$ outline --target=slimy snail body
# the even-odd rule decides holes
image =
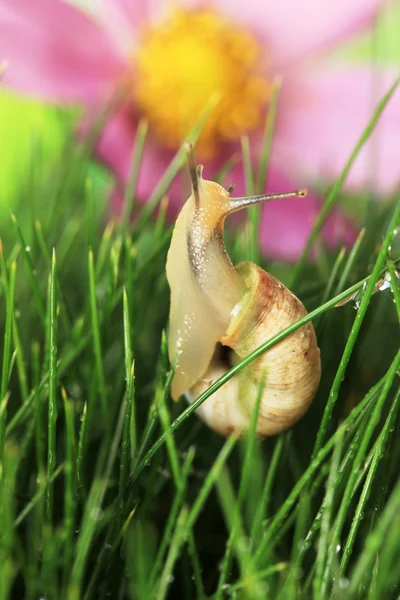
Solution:
[[[232,198],[229,192],[215,182],[203,180],[201,166],[196,169],[192,153],[189,158],[193,190],[177,219],[167,259],[167,277],[171,291],[169,338],[169,357],[175,371],[171,389],[172,396],[176,401],[183,393],[191,403],[237,361],[306,314],[303,303],[280,282],[252,262],[243,262],[234,266],[225,249],[223,235],[225,217],[233,212],[264,201],[296,195],[303,196],[305,191],[277,195],[242,198]],[[227,382],[199,407],[198,414],[212,428],[225,436],[234,431],[247,432],[260,386],[264,382],[256,431],[263,436],[274,435],[294,424],[307,410],[316,392],[320,378],[320,355],[313,326],[308,323],[264,353]]]

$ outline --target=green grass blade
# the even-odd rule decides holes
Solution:
[[[247,440],[245,456],[241,476],[234,518],[226,546],[225,553],[221,566],[221,570],[217,588],[216,600],[222,599],[224,586],[230,566],[232,555],[233,547],[235,543],[238,532],[238,526],[241,516],[242,509],[249,483],[250,471],[252,467],[254,456],[257,423],[258,421],[261,401],[265,383],[265,372],[261,378],[251,418]]]
[[[81,422],[78,441],[77,459],[76,470],[76,485],[77,495],[83,496],[84,484],[83,465],[85,456],[85,452],[87,439],[87,429],[88,425],[87,416],[87,404],[85,403],[82,413],[80,418]]]
[[[370,121],[361,135],[338,179],[332,187],[320,212],[310,236],[292,274],[289,285],[290,290],[294,288],[304,268],[308,256],[312,246],[316,240],[328,215],[332,208],[353,165],[359,153],[373,132],[380,117],[396,90],[400,81],[398,77],[379,103]]]
[[[156,556],[154,562],[150,578],[153,587],[156,578],[160,571],[166,550],[170,544],[177,517],[181,509],[185,497],[187,481],[193,462],[195,455],[194,447],[189,449],[180,473],[180,485],[174,497],[165,527],[162,539],[159,545],[158,551]]]
[[[333,559],[335,555],[335,548],[341,548],[341,537],[345,522],[350,506],[353,490],[358,474],[365,459],[365,454],[375,428],[379,420],[383,406],[392,385],[397,372],[400,366],[400,349],[396,357],[391,366],[385,379],[384,385],[374,408],[371,416],[363,432],[346,485],[345,491],[336,517],[330,544],[330,551],[326,565],[327,577],[332,567]],[[343,564],[343,569],[346,563],[347,559]]]
[[[395,269],[393,262],[389,260],[387,264],[388,270],[390,276],[391,288],[398,317],[400,324],[400,299],[399,278]]]
[[[170,543],[169,550],[165,562],[164,568],[161,575],[157,592],[155,595],[156,600],[164,600],[166,597],[168,589],[168,585],[173,581],[172,571],[179,554],[182,545],[185,539],[186,523],[188,516],[188,511],[186,507],[183,507],[177,521],[174,533]]]
[[[3,282],[6,292],[6,320],[4,338],[0,392],[0,401],[4,407],[0,415],[0,468],[2,471],[3,465],[3,457],[7,415],[5,398],[6,398],[9,380],[11,352],[12,338],[12,329],[14,318],[14,302],[16,278],[16,262],[11,263],[9,282],[7,275],[2,246],[0,242],[0,257]]]
[[[46,319],[46,313],[44,304],[42,296],[39,288],[39,284],[37,278],[36,272],[31,259],[30,254],[30,248],[25,242],[24,237],[16,219],[15,215],[11,213],[11,217],[12,221],[17,233],[21,246],[21,250],[25,260],[25,262],[30,279],[32,287],[33,294],[35,299],[38,312],[41,319],[44,325]]]
[[[330,530],[332,518],[335,489],[335,485],[338,473],[340,459],[342,451],[343,439],[343,429],[336,440],[328,478],[326,486],[326,491],[323,502],[322,507],[321,530],[318,542],[317,554],[315,563],[316,569],[313,585],[314,595],[315,600],[325,597],[327,582],[323,577],[326,558],[328,551],[330,539]]]
[[[51,478],[56,468],[56,426],[58,413],[57,406],[57,295],[56,272],[56,259],[55,252],[53,249],[52,266],[51,274],[49,280],[49,301],[48,313],[49,331],[48,350],[49,354],[48,359],[48,374],[49,386],[48,409],[48,441],[47,464],[47,480]],[[52,484],[49,484],[47,488],[46,501],[46,512],[48,520],[51,521],[53,512],[53,496],[54,492]]]
[[[100,408],[105,428],[109,433],[108,405],[107,400],[105,377],[104,375],[101,343],[100,326],[98,312],[96,297],[96,289],[94,267],[93,251],[89,249],[88,262],[89,286],[91,320],[92,328],[92,333],[93,353],[95,361],[98,390],[100,398]]]
[[[206,123],[209,116],[216,104],[217,98],[211,98],[195,125],[188,134],[187,138],[182,144],[175,155],[170,162],[166,170],[158,182],[146,204],[142,210],[139,219],[138,229],[141,230],[148,221],[157,206],[167,191],[172,182],[186,161],[187,155],[187,143],[190,142],[194,144],[200,135],[203,128]]]
[[[53,485],[56,480],[63,471],[64,469],[64,464],[60,464],[54,471],[51,477],[47,480],[43,482],[43,484],[20,513],[18,515],[15,520],[15,527],[17,528],[25,519],[29,514],[41,500],[47,491],[49,486]]]
[[[370,280],[372,276],[369,276],[349,288],[343,292],[319,307],[268,340],[243,359],[237,362],[235,366],[231,368],[194,401],[175,419],[171,425],[171,430],[173,431],[180,427],[185,420],[209,397],[230,379],[253,361],[289,335],[304,325],[335,306],[340,302],[356,291],[360,290],[366,282]],[[166,438],[166,434],[164,432],[156,441],[143,457],[137,460],[137,463],[134,467],[132,476],[135,480],[145,465],[163,444]]]
[[[145,119],[141,119],[138,124],[138,125],[135,137],[135,145],[132,154],[132,160],[128,182],[126,186],[124,197],[122,217],[122,223],[123,231],[127,231],[128,228],[131,221],[139,176],[144,147],[148,129],[148,123]]]
[[[371,568],[377,556],[379,551],[385,543],[389,532],[393,525],[397,520],[400,508],[400,483],[397,484],[375,529],[371,532],[367,538],[362,551],[351,574],[350,583],[346,595],[349,599],[358,597],[358,589],[364,578]]]
[[[17,447],[13,444],[7,444],[4,450],[3,454],[1,467],[2,471],[0,482],[1,501],[0,506],[0,526],[1,530],[0,541],[0,600],[6,600],[12,596],[12,584],[14,579],[17,574],[14,562],[12,558],[15,547],[15,540],[16,534],[14,526],[14,511],[15,501],[14,492],[16,484],[17,473],[20,459]],[[4,473],[3,470],[3,462],[4,464]]]
[[[338,255],[332,268],[330,274],[328,281],[321,299],[321,303],[323,304],[327,301],[331,294],[339,271],[346,254],[346,250],[343,246],[338,254]],[[322,336],[323,330],[323,321],[324,317],[322,316],[314,321],[314,325],[318,339]]]
[[[361,522],[371,490],[372,485],[378,469],[380,461],[385,452],[390,435],[394,432],[394,428],[400,405],[400,389],[392,405],[384,426],[378,440],[378,443],[374,451],[372,461],[368,473],[353,519],[350,531],[348,535],[344,549],[340,566],[341,573],[343,574],[347,568]]]
[[[267,176],[269,159],[271,154],[276,121],[279,97],[282,81],[280,77],[275,77],[272,83],[271,97],[269,102],[262,144],[262,148],[260,156],[259,167],[256,184],[256,194],[262,194],[265,192],[267,185]]]
[[[105,494],[108,487],[112,471],[117,455],[123,430],[124,418],[124,411],[122,407],[112,440],[104,473],[94,478],[86,504],[80,530],[80,534],[76,543],[75,560],[71,571],[68,589],[68,597],[72,600],[78,600],[81,596],[81,589],[85,568],[89,557],[89,553],[98,523],[98,517],[101,513]]]
[[[348,279],[354,264],[358,256],[365,234],[365,229],[361,229],[359,234],[352,248],[347,261],[345,265],[337,286],[335,292],[339,293],[343,290]]]
[[[342,382],[360,330],[376,285],[383,267],[387,258],[388,250],[393,238],[395,228],[400,223],[400,203],[398,203],[393,215],[370,277],[366,285],[365,291],[363,296],[342,356],[341,361],[333,382],[317,437],[313,454],[315,456],[321,447],[330,421],[333,410],[337,400]]]
[[[226,441],[218,455],[205,479],[201,489],[189,513],[185,526],[186,531],[190,531],[193,527],[210,493],[212,488],[219,476],[239,436],[232,434]]]
[[[64,547],[64,578],[67,580],[72,563],[73,553],[73,544],[76,504],[76,492],[75,485],[76,481],[75,468],[76,445],[74,423],[74,407],[72,403],[68,398],[64,389],[62,389],[62,393],[66,426],[65,447],[65,455],[64,474],[65,480],[64,503],[64,534],[65,538]]]
[[[269,503],[271,499],[272,491],[278,470],[280,461],[281,463],[285,439],[285,434],[281,434],[277,439],[268,469],[267,475],[261,496],[258,509],[254,518],[251,533],[251,539],[257,544],[261,537],[262,528],[262,524],[267,515]]]

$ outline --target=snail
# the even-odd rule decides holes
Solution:
[[[234,267],[226,251],[224,243],[224,221],[229,214],[247,207],[274,199],[306,195],[306,190],[281,194],[234,198],[219,183],[202,179],[203,166],[196,167],[193,150],[190,146],[188,152],[192,192],[177,218],[167,258],[166,271],[171,293],[168,348],[170,361],[174,368],[171,390],[172,399],[177,400],[183,393],[191,403],[237,361],[306,314],[306,310],[300,300],[279,281],[252,262],[242,262]],[[256,432],[261,436],[274,435],[290,427],[306,412],[317,390],[321,374],[320,354],[313,326],[309,323],[295,331],[247,366],[207,399],[197,410],[200,417],[214,430],[224,435],[237,431],[244,434],[248,430],[261,381],[263,386]]]

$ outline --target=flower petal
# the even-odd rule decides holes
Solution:
[[[128,106],[116,113],[106,124],[96,149],[96,157],[113,171],[119,181],[120,187],[124,187],[129,177],[131,167],[132,155],[138,123],[138,117],[132,113]],[[149,134],[145,141],[137,187],[137,194],[139,202],[146,203],[173,158],[174,153],[165,149]],[[190,194],[189,187],[184,184],[182,177],[177,176],[168,190],[169,201],[169,216],[175,218],[184,198]]]
[[[306,198],[290,200],[274,201],[264,207],[261,227],[261,245],[264,252],[274,258],[293,261],[297,259],[305,245],[319,211],[321,204],[312,193]],[[114,209],[118,214],[122,205],[123,189],[128,179],[131,165],[131,157],[137,125],[137,118],[127,109],[122,109],[107,123],[96,151],[96,156],[115,173],[118,179],[118,185],[112,199]],[[161,148],[159,143],[149,135],[145,144],[137,189],[138,201],[144,203],[149,199],[155,187],[173,158],[173,153]],[[329,249],[341,242],[351,244],[355,238],[355,231],[349,220],[338,211],[334,211],[328,219],[323,231],[324,239]],[[190,193],[190,184],[184,171],[175,178],[168,192],[169,201],[168,218],[174,219]],[[269,178],[268,192],[287,192],[297,187],[287,178],[273,168]],[[236,184],[235,195],[239,196],[244,194],[244,182],[243,167],[240,161],[229,173],[224,184],[232,182]],[[205,163],[204,178],[213,179],[220,168],[229,157],[229,152],[226,156]]]
[[[102,27],[107,31],[117,47],[120,48],[121,53],[126,57],[132,54],[138,42],[138,36],[140,29],[148,24],[150,19],[149,10],[149,4],[148,0],[142,0],[139,2],[128,0],[106,0],[96,6],[98,16],[102,23]]]
[[[148,21],[149,5],[148,0],[141,0],[139,3],[131,0],[107,0],[107,4],[120,14],[121,17],[129,24],[132,29]]]
[[[272,1],[258,0],[249,0],[245,3],[241,0],[213,0],[212,4],[218,8],[221,12],[229,15],[241,22],[247,24],[255,31],[260,33],[272,50],[277,56],[272,56],[273,61],[292,59],[299,59],[307,55],[326,50],[351,35],[372,24],[378,10],[383,5],[383,0],[342,0],[325,2],[321,5],[321,0],[303,0],[299,1],[287,0]]]
[[[260,229],[260,241],[263,252],[270,257],[287,261],[294,261],[299,257],[305,246],[320,210],[322,202],[310,191],[305,198],[296,198],[272,201],[265,206],[263,210]],[[350,245],[355,241],[356,233],[354,225],[340,211],[335,209],[330,214],[323,228],[322,237],[327,248],[331,249],[340,244]],[[272,170],[269,180],[269,193],[280,193],[296,189],[288,179],[277,172]]]
[[[280,101],[280,114],[275,150],[281,164],[291,164],[295,170],[305,173],[312,179],[320,177],[335,180],[343,168],[364,129],[370,120],[378,102],[388,90],[395,78],[394,74],[382,73],[367,67],[332,70],[322,70],[297,74],[300,79],[283,86]],[[346,181],[347,186],[355,188],[365,185],[373,186],[377,192],[387,192],[400,182],[400,175],[398,142],[400,134],[400,90],[398,89],[388,103],[371,136],[358,155]]]
[[[116,48],[103,30],[78,9],[59,0],[3,0],[0,4],[0,58],[9,64],[4,77],[4,84],[20,91],[53,101],[68,102],[101,100],[109,94],[124,69],[124,63],[118,55]]]

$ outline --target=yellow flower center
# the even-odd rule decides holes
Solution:
[[[217,104],[212,109],[197,145],[198,152],[204,156],[210,156],[215,153],[220,143],[234,141],[259,126],[264,117],[263,113],[271,92],[271,81],[257,71],[260,61],[260,49],[254,37],[217,14],[210,12],[196,12],[180,11],[173,14],[161,24],[145,31],[135,58],[136,71],[133,91],[136,104],[149,121],[150,125],[165,146],[174,148],[181,142],[198,120],[213,98],[217,98]]]

